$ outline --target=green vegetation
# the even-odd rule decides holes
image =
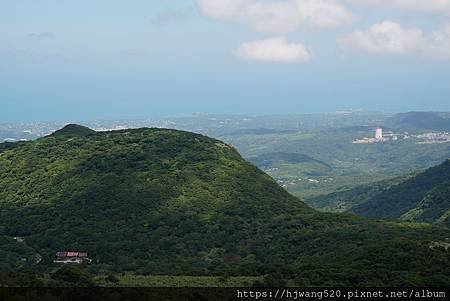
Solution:
[[[375,218],[401,219],[406,221],[436,223],[442,225],[448,225],[450,214],[450,161],[448,160],[442,164],[431,168],[421,173],[413,174],[360,186],[350,189],[308,199],[308,203],[322,211],[335,212],[344,212],[349,211],[363,216]]]
[[[96,133],[95,131],[87,127],[79,125],[73,124],[69,124],[62,129],[54,132],[51,136],[58,137],[65,137],[67,138],[72,137],[79,137],[91,135]]]
[[[373,199],[382,192],[386,191],[408,179],[414,175],[406,175],[406,176],[394,178],[373,183],[358,186],[352,189],[340,191],[307,199],[308,204],[312,205],[313,207],[325,212],[345,212],[349,211],[354,207],[369,201],[369,200]]]
[[[0,271],[10,273],[17,271],[25,270],[34,264],[37,263],[39,258],[34,250],[23,243],[19,242],[13,238],[0,235]]]
[[[249,158],[249,162],[250,161],[259,167],[264,169],[273,168],[278,168],[282,165],[296,165],[299,170],[302,170],[303,173],[311,175],[321,175],[325,174],[330,171],[331,171],[332,167],[325,163],[303,154],[293,153],[265,153],[254,158]]]
[[[257,116],[197,114],[191,117],[158,120],[100,121],[87,122],[85,125],[96,128],[137,127],[167,127],[203,133],[235,145],[244,158],[254,163],[270,175],[291,193],[308,201],[312,197],[350,189],[362,185],[384,180],[425,169],[441,163],[447,159],[450,150],[449,143],[416,144],[422,140],[414,138],[414,134],[445,130],[448,126],[450,118],[448,113],[412,112],[393,115],[384,113],[350,110],[326,114],[285,115]],[[33,124],[0,124],[0,139],[35,139],[37,135],[50,132],[59,127],[61,123],[37,123]],[[403,134],[395,141],[365,145],[351,143],[356,139],[374,136],[374,128],[381,125],[387,133],[391,130],[398,135],[409,131],[409,139],[403,139]],[[307,156],[312,160],[300,162],[273,159],[271,166],[259,165],[259,158],[266,156],[272,157],[277,154],[287,154],[291,156]],[[84,128],[86,135],[93,134],[91,130]],[[79,127],[73,132],[83,132]],[[71,132],[69,127],[65,132]]]
[[[450,159],[442,164],[431,168],[407,180],[392,186],[377,194],[371,196],[366,201],[354,206],[351,210],[357,214],[370,217],[383,218],[402,218],[406,220],[426,222],[435,222],[445,215],[450,208]]]
[[[450,213],[450,181],[443,184],[439,185],[431,190],[417,206],[416,208],[412,209],[400,217],[401,219],[406,220],[417,222],[423,221],[424,222],[435,222],[441,224],[449,225]]]
[[[51,278],[58,283],[62,283],[66,286],[79,286],[77,287],[86,286],[93,286],[96,284],[93,280],[93,276],[88,272],[86,270],[75,265],[64,265],[53,273],[51,274]]]
[[[270,177],[243,159],[234,148],[220,141],[192,133],[162,129],[140,129],[87,134],[53,135],[35,141],[4,148],[0,153],[0,234],[7,237],[19,236],[24,238],[23,250],[15,243],[8,248],[9,267],[15,267],[18,257],[40,253],[42,261],[11,272],[2,269],[2,283],[22,284],[33,280],[48,285],[91,285],[108,282],[112,285],[124,283],[131,273],[133,281],[148,281],[143,276],[265,277],[258,283],[315,286],[334,285],[351,286],[450,285],[450,258],[445,248],[429,246],[434,242],[448,243],[448,230],[428,226],[369,221],[352,215],[318,213],[277,185]],[[87,251],[93,260],[91,265],[84,267],[61,267],[53,263],[55,251]],[[39,274],[21,282],[19,272],[30,275]]]
[[[128,274],[121,275],[117,275],[112,282],[110,276],[102,277],[98,277],[96,280],[99,286],[137,287],[247,287],[252,286],[255,282],[264,281],[264,277],[247,277],[239,276],[235,277],[223,276],[147,276]]]
[[[279,184],[286,184],[286,189],[296,196],[309,200],[314,197],[347,190],[363,185],[402,176],[409,173],[416,172],[439,164],[446,160],[450,151],[450,144],[446,143],[428,144],[417,144],[418,140],[413,137],[380,143],[366,144],[353,144],[353,140],[374,136],[374,128],[370,126],[352,126],[352,127],[321,130],[295,131],[297,132],[260,135],[220,136],[220,138],[236,146],[244,157],[254,163],[274,178]],[[305,160],[292,160],[285,156],[302,158]]]

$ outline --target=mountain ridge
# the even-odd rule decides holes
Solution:
[[[432,242],[446,241],[447,232],[433,227],[370,221],[347,214],[338,215],[319,213],[277,185],[272,178],[243,159],[234,148],[218,140],[187,132],[163,129],[134,129],[66,137],[52,135],[35,141],[20,143],[0,153],[0,236],[22,236],[28,246],[42,254],[42,262],[37,265],[30,263],[27,269],[50,272],[57,267],[53,261],[56,251],[79,250],[88,251],[93,262],[89,269],[98,273],[133,273],[137,275],[263,275],[278,271],[297,285],[378,285],[383,286],[439,283],[443,285],[450,283],[445,267],[450,265],[445,249],[429,247]]]
[[[411,220],[432,222],[438,219],[444,214],[446,210],[450,209],[450,203],[446,197],[440,202],[442,209],[436,210],[433,216],[420,218],[419,215],[422,215],[427,206],[430,207],[431,204],[430,193],[436,194],[450,186],[450,160],[448,160],[437,166],[428,169],[423,172],[376,195],[367,201],[357,205],[350,210],[357,214],[369,217],[384,218],[399,218],[403,216],[404,219]],[[418,215],[418,207],[422,207],[422,213]],[[412,214],[411,210],[415,210],[417,214]],[[410,211],[410,215],[404,215]]]
[[[385,125],[391,128],[404,130],[409,131],[422,131],[426,130],[435,131],[450,131],[450,119],[445,118],[437,113],[433,112],[408,112],[406,113],[401,113],[397,114],[390,118],[385,121]]]

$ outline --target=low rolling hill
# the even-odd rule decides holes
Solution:
[[[93,260],[89,270],[96,273],[131,273],[136,275],[233,276],[254,276],[278,273],[295,285],[391,286],[402,285],[450,285],[448,250],[433,246],[448,243],[448,231],[426,225],[371,221],[351,215],[319,213],[280,187],[267,175],[243,159],[234,148],[218,140],[187,132],[163,129],[140,129],[96,133],[73,125],[43,139],[4,146],[0,150],[0,235],[6,239],[11,267],[24,254],[40,253],[43,260],[36,264],[24,257],[29,264],[19,271],[50,273],[57,267],[53,262],[55,251],[87,251]],[[24,245],[18,245],[10,239],[16,235],[24,239]]]
[[[431,112],[410,112],[404,113],[397,114],[390,118],[385,121],[385,125],[391,128],[409,131],[422,131],[426,130],[437,131],[450,131],[450,119],[442,117],[439,113]]]

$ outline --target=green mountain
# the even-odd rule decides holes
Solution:
[[[448,160],[440,165],[429,169],[405,181],[381,191],[381,192],[372,196],[367,200],[355,206],[351,209],[354,213],[368,217],[385,218],[402,218],[408,220],[430,222],[440,221],[448,216],[450,208],[450,160]]]
[[[440,131],[450,131],[450,119],[444,118],[440,114],[432,112],[409,112],[407,113],[403,113],[397,114],[390,118],[385,121],[385,125],[391,128],[404,130],[409,131],[421,131],[425,130]]]
[[[285,278],[296,285],[392,286],[399,285],[450,285],[448,250],[443,247],[448,241],[448,231],[431,226],[370,221],[350,215],[318,213],[282,189],[267,175],[243,159],[234,148],[220,141],[196,134],[168,129],[141,129],[94,133],[72,127],[36,141],[10,144],[0,149],[0,249],[6,249],[8,263],[0,274],[4,274],[17,264],[18,258],[28,264],[12,272],[53,273],[57,265],[53,262],[55,251],[86,251],[93,260],[88,270],[99,275],[107,273],[132,273],[138,275],[191,275],[254,276],[278,273],[277,279]],[[78,276],[78,272],[64,270],[51,275],[52,279],[67,279],[67,274]],[[43,259],[38,262],[31,260],[37,253]],[[22,237],[22,242],[14,242],[10,237]]]
[[[52,136],[59,137],[57,136],[72,137],[77,137],[90,135],[95,133],[95,131],[87,127],[75,124],[71,124],[67,125],[63,128],[53,133]]]

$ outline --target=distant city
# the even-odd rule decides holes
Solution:
[[[248,131],[268,131],[306,131],[329,128],[342,128],[362,125],[367,128],[367,132],[373,131],[373,137],[354,137],[353,144],[369,144],[401,141],[411,139],[418,144],[450,143],[450,131],[427,131],[423,130],[413,133],[406,131],[396,132],[392,130],[370,125],[381,122],[392,115],[381,113],[369,113],[361,111],[339,111],[334,113],[323,114],[264,116],[254,117],[242,115],[220,115],[194,114],[190,117],[178,118],[130,120],[99,120],[78,122],[97,131],[112,131],[145,127],[156,128],[167,128],[185,130],[213,136],[221,136],[231,134],[241,135]],[[0,124],[0,142],[31,141],[46,136],[61,128],[70,122],[54,122],[7,123]],[[370,118],[364,121],[365,114]]]
[[[361,139],[357,139],[352,143],[357,144],[364,144],[379,143],[391,141],[397,141],[400,139],[408,139],[415,138],[417,144],[424,144],[445,143],[450,142],[450,132],[429,132],[416,135],[411,135],[407,132],[401,133],[395,133],[391,131],[384,132],[383,128],[379,127],[375,129],[375,133],[374,137],[365,137]]]
[[[311,130],[321,128],[337,128],[356,125],[366,122],[370,125],[379,122],[393,114],[367,112],[360,110],[346,110],[329,113],[318,114],[279,115],[259,116],[235,115],[223,115],[195,113],[188,117],[168,118],[154,118],[131,120],[103,120],[69,121],[32,122],[10,123],[0,123],[0,142],[8,141],[12,142],[33,140],[48,135],[69,123],[75,123],[84,125],[97,131],[108,131],[146,127],[155,128],[170,128],[190,131],[207,135],[214,135],[227,133],[244,130],[252,130],[256,129],[263,130],[271,129],[278,130]]]

